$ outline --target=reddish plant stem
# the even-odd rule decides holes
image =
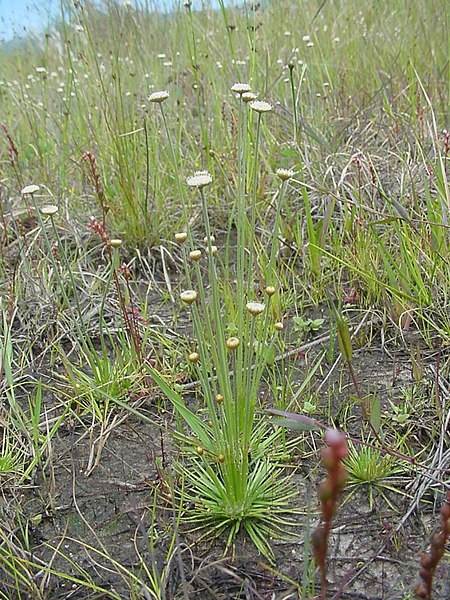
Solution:
[[[106,232],[104,226],[91,216],[89,227],[100,236],[105,246],[105,250],[111,266],[114,283],[117,293],[121,310],[126,327],[134,347],[140,363],[142,366],[142,349],[137,325],[132,311],[131,318],[128,312],[124,296],[121,287],[117,270],[114,265],[111,243],[110,237]],[[129,271],[125,264],[121,266],[124,273],[131,299],[131,290],[129,284]]]
[[[106,203],[106,198],[100,179],[100,175],[97,166],[95,157],[92,152],[88,151],[82,155],[82,160],[88,160],[89,162],[91,173],[93,180],[96,194],[100,207],[102,211],[102,224],[104,229],[106,229],[106,217],[111,207]]]
[[[431,541],[430,553],[422,553],[420,556],[420,562],[419,575],[422,580],[416,587],[416,596],[421,600],[432,600],[432,590],[433,578],[437,567],[445,551],[446,543],[450,534],[450,490],[446,498],[443,503],[440,511],[441,521],[441,530],[433,535]]]
[[[318,495],[321,502],[322,523],[313,531],[311,539],[313,552],[321,577],[321,583],[320,600],[326,600],[327,590],[327,557],[329,541],[333,517],[336,511],[339,496],[345,485],[348,475],[346,470],[341,461],[348,457],[348,449],[346,436],[334,429],[328,428],[325,433],[324,440],[328,447],[322,450],[322,462],[329,476],[319,486]]]

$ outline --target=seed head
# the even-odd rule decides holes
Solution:
[[[164,90],[164,91],[153,92],[148,98],[148,101],[152,103],[156,103],[160,104],[170,97],[170,95],[168,91]]]
[[[224,400],[223,394],[222,396],[219,392],[216,396],[216,400],[218,404],[222,404]]]
[[[281,322],[276,322],[274,325],[275,330],[278,331],[282,331],[283,329],[283,323]]]
[[[231,337],[226,340],[226,345],[229,350],[232,350],[237,349],[240,343],[240,342],[239,338],[235,337]]]
[[[283,181],[287,181],[288,180],[294,176],[294,171],[291,169],[278,168],[276,171],[277,176]]]
[[[258,100],[250,103],[250,108],[256,112],[260,113],[259,114],[263,113],[270,112],[273,108],[271,104],[265,101],[258,101]]]
[[[232,91],[242,96],[245,92],[246,93],[250,92],[251,88],[249,84],[243,83],[235,83],[231,88]]]
[[[197,292],[194,290],[184,290],[180,295],[180,297],[181,301],[189,305],[191,304],[197,300]]]
[[[267,286],[265,289],[265,293],[270,297],[274,295],[276,292],[276,288],[273,286]]]
[[[197,449],[197,453],[200,457],[201,456],[204,454],[204,449],[200,446],[198,446]]]
[[[197,261],[201,259],[202,254],[201,250],[194,250],[189,253],[190,260]]]
[[[44,205],[40,210],[43,215],[48,216],[52,216],[58,212],[58,207],[55,205]]]
[[[116,238],[110,240],[110,246],[113,248],[119,248],[122,244],[122,240],[120,239]]]
[[[175,233],[175,241],[180,244],[184,243],[186,240],[188,236],[186,232],[178,232],[180,233]]]
[[[206,245],[208,244],[208,240],[212,241],[211,242],[211,244],[214,244],[215,240],[214,236],[210,236],[209,238],[206,236],[205,235],[203,242],[204,240],[204,244]]]
[[[218,251],[218,247],[214,245],[212,245],[211,248],[211,254],[212,256],[216,255]],[[206,247],[205,250],[206,254],[209,254],[209,247]]]
[[[224,463],[225,461],[225,455],[221,453],[218,455],[218,459],[220,463]]]
[[[256,316],[260,314],[264,311],[265,307],[265,305],[261,303],[257,302],[249,302],[245,305],[248,311],[251,315]]]

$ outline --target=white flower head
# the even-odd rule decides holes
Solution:
[[[240,95],[251,91],[251,88],[249,84],[243,83],[235,83],[231,88],[232,91]]]
[[[202,254],[201,250],[197,249],[196,249],[189,252],[189,258],[195,262],[199,261],[201,258]]]
[[[265,307],[266,306],[262,303],[256,302],[249,302],[245,305],[248,311],[251,315],[256,316],[260,314],[264,311]]]
[[[164,90],[162,91],[153,92],[148,98],[148,101],[154,103],[161,103],[168,99],[170,95],[168,91]]]
[[[40,210],[43,215],[47,216],[51,216],[57,213],[58,211],[58,207],[55,205],[44,205]]]
[[[21,190],[21,194],[24,195],[29,194],[33,194],[39,191],[40,187],[37,185],[32,184],[26,186]]]
[[[177,232],[179,233],[175,233],[175,241],[180,244],[184,243],[186,240],[188,236],[187,232]]]
[[[181,301],[187,304],[191,304],[197,300],[197,292],[194,290],[184,290],[180,295],[180,297]]]
[[[255,111],[261,114],[262,113],[270,112],[273,108],[271,104],[265,101],[255,101],[250,103],[250,108]]]
[[[276,175],[283,181],[287,181],[288,180],[294,176],[294,171],[291,169],[278,168],[276,171]]]
[[[212,177],[207,171],[203,170],[204,171],[195,171],[194,175],[187,178],[186,181],[187,185],[191,187],[195,187],[200,189],[208,185],[212,182]]]

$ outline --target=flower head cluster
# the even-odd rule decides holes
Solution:
[[[231,90],[241,96],[245,93],[251,92],[251,88],[249,84],[245,83],[235,83],[231,88]]]
[[[254,93],[250,91],[248,92],[244,92],[241,96],[243,102],[247,103],[255,101],[257,99],[257,95]]]
[[[194,175],[187,178],[186,182],[188,186],[198,188],[200,189],[208,185],[212,182],[212,177],[207,171],[203,170],[204,171],[195,171]]]
[[[202,255],[202,254],[201,250],[197,249],[196,249],[189,252],[189,258],[194,261],[196,262],[199,261]]]
[[[265,307],[266,306],[262,303],[256,302],[248,302],[246,305],[247,310],[251,315],[256,316],[260,314],[264,311]]]
[[[154,92],[148,97],[148,101],[152,103],[156,103],[160,104],[169,98],[170,93],[166,90]]]
[[[175,241],[180,244],[183,244],[186,240],[188,236],[187,232],[176,232],[174,238],[175,236]]]
[[[288,180],[294,176],[294,171],[291,169],[278,168],[276,171],[276,175],[283,181],[287,181]]]
[[[273,108],[271,104],[265,101],[259,101],[257,100],[250,103],[250,108],[256,112],[260,114],[268,112],[270,112]]]
[[[229,350],[233,350],[237,349],[240,343],[240,341],[238,337],[232,336],[226,340],[226,346]]]
[[[21,190],[21,194],[24,195],[31,195],[39,191],[40,187],[37,185],[32,184],[26,186]]]
[[[51,216],[55,215],[58,211],[58,207],[55,205],[45,205],[40,209],[42,214],[45,216]]]
[[[184,290],[180,295],[180,297],[181,301],[189,305],[191,304],[197,300],[197,292],[194,290]]]

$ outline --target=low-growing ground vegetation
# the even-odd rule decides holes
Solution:
[[[297,599],[447,599],[450,594],[449,536],[450,388],[449,132],[449,11],[445,1],[268,0],[237,5],[179,2],[170,13],[156,10],[152,3],[90,2],[61,2],[61,15],[40,37],[30,34],[19,42],[0,45],[0,598],[7,600],[73,598],[144,599],[195,598]]]

